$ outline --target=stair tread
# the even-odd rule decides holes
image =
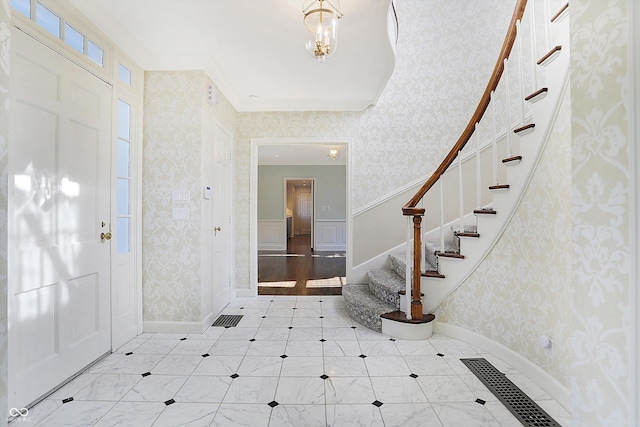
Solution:
[[[345,305],[347,312],[352,319],[370,329],[381,332],[382,328],[382,321],[380,316],[385,313],[396,311],[397,308],[381,301],[371,293],[367,284],[349,284],[342,287],[342,294],[346,304]]]
[[[403,323],[418,324],[422,324],[429,323],[435,320],[435,315],[431,314],[423,314],[421,319],[407,319],[405,312],[399,311],[393,311],[395,312],[385,313],[381,317],[386,319]]]
[[[490,208],[484,208],[482,209],[478,209],[474,210],[474,214],[491,214],[495,215],[496,213],[496,211]]]
[[[343,286],[342,291],[343,296],[348,303],[354,303],[360,306],[365,306],[369,308],[373,311],[380,311],[379,315],[386,312],[394,311],[395,307],[385,303],[376,298],[369,290],[366,284],[354,284]]]
[[[512,156],[514,157],[509,157],[502,160],[502,163],[505,163],[518,162],[522,160],[522,156]]]
[[[456,252],[437,252],[436,255],[440,257],[463,259],[464,259],[464,255],[461,254]]]
[[[437,271],[433,270],[429,270],[431,271],[426,271],[420,274],[424,277],[439,278],[445,278],[445,275],[442,274]]]
[[[548,88],[546,87],[544,87],[540,89],[525,97],[525,101],[529,101],[541,96],[542,95],[546,95],[547,91],[548,93]]]
[[[518,133],[522,133],[528,130],[531,130],[535,128],[535,123],[531,123],[527,124],[515,129],[514,130],[513,132],[517,134]]]
[[[406,287],[405,279],[392,269],[380,269],[376,270],[371,270],[366,273],[369,279],[369,290],[379,300],[387,304],[392,304],[395,310],[400,307],[400,301],[398,292]]]
[[[401,254],[390,254],[389,256],[392,266],[392,268],[404,281],[405,277],[405,253]],[[435,264],[434,266],[426,257],[425,270],[437,270]]]

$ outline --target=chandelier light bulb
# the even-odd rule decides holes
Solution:
[[[334,53],[337,45],[337,32],[338,20],[343,16],[339,8],[339,0],[305,0],[303,6],[304,22],[310,32],[306,44],[307,51],[320,62],[324,62],[326,58]]]

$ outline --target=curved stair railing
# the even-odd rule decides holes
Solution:
[[[445,241],[445,209],[443,179],[445,172],[457,166],[459,184],[458,195],[459,219],[455,220],[457,228],[453,233],[454,240],[464,237],[479,238],[477,224],[469,228],[465,227],[465,218],[463,190],[463,156],[466,160],[475,158],[476,198],[477,207],[472,211],[477,221],[478,216],[497,214],[491,206],[483,206],[481,192],[481,158],[480,139],[477,131],[490,106],[492,123],[488,125],[492,130],[491,152],[492,184],[488,189],[492,192],[507,191],[510,185],[499,183],[498,158],[496,119],[496,94],[499,84],[503,81],[506,98],[502,100],[505,108],[498,107],[506,120],[504,135],[507,155],[501,162],[505,166],[518,164],[523,158],[519,155],[514,155],[511,146],[511,135],[524,135],[534,131],[535,123],[528,123],[525,104],[537,102],[547,94],[548,88],[538,86],[538,68],[552,61],[560,52],[561,46],[551,47],[550,24],[563,16],[568,7],[568,3],[564,4],[558,13],[550,17],[550,0],[544,0],[543,34],[536,34],[536,15],[534,1],[530,3],[529,18],[530,64],[525,64],[521,23],[528,0],[518,0],[513,13],[500,53],[486,88],[472,116],[457,141],[435,171],[402,209],[402,213],[407,219],[407,241],[405,257],[405,273],[404,308],[405,320],[411,322],[430,321],[432,317],[423,314],[421,283],[423,277],[444,278],[435,265],[429,265],[424,251],[422,223],[425,212],[424,204],[425,197],[438,183],[440,191],[440,242],[434,253],[437,259],[441,257],[464,259],[458,247],[448,247]],[[517,81],[518,125],[513,126],[511,116],[512,95],[510,91],[514,81],[510,83],[509,68],[510,58],[516,45]],[[535,91],[525,97],[525,69],[529,74]],[[539,60],[535,60],[540,38],[544,39],[546,54]],[[472,148],[470,142],[475,133],[477,145],[475,153],[469,149],[464,157],[465,147]]]

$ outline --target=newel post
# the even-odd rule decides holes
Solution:
[[[413,258],[412,281],[411,316],[412,319],[422,319],[423,313],[422,314],[421,291],[420,287],[421,283],[421,269],[422,249],[421,238],[422,234],[421,229],[422,218],[425,212],[425,208],[410,208],[407,207],[403,208],[403,215],[413,217]]]

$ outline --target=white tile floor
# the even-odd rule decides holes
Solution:
[[[203,335],[144,334],[132,340],[31,409],[29,416],[11,424],[16,427],[27,421],[32,425],[51,427],[58,426],[403,426],[516,426],[521,425],[460,361],[460,357],[484,357],[502,371],[562,425],[568,425],[568,414],[534,383],[495,357],[460,341],[436,335],[427,341],[395,341],[351,321],[344,309],[342,297],[260,297],[235,300],[223,313],[245,315],[235,328],[210,327]]]

